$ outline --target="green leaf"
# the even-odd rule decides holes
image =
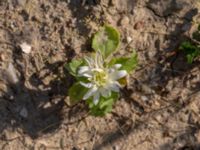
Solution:
[[[118,93],[114,92],[112,92],[111,96],[106,98],[105,98],[101,96],[98,104],[96,106],[93,102],[93,99],[88,99],[87,102],[88,104],[92,115],[97,116],[103,116],[108,113],[112,111],[112,107],[114,103],[118,99],[119,95]]]
[[[119,45],[120,41],[120,35],[118,31],[114,28],[108,25],[106,25],[102,27],[99,32],[96,33],[93,38],[92,43],[92,48],[96,51],[101,51],[105,59],[107,57],[112,53],[116,51]]]
[[[131,56],[129,57],[123,57],[117,58],[113,58],[109,64],[109,66],[111,66],[115,64],[120,64],[123,66],[119,69],[124,70],[126,70],[128,73],[135,69],[136,68],[138,64],[138,60],[136,52],[133,52]]]
[[[65,68],[68,70],[71,75],[76,76],[77,75],[77,71],[78,67],[82,66],[80,65],[83,65],[84,61],[82,59],[75,59],[77,60],[73,60],[69,63],[65,64]]]
[[[200,56],[200,50],[197,46],[192,44],[193,43],[187,42],[183,42],[180,47],[180,51],[181,50],[185,53],[187,60],[187,62],[191,64],[194,60],[196,58],[199,56]]]
[[[189,54],[189,55],[186,56],[187,60],[188,63],[191,64],[193,63],[194,57],[194,56]]]
[[[101,109],[110,108],[110,106],[112,106],[115,101],[116,101],[119,96],[118,93],[114,92],[112,92],[111,96],[107,98],[102,98],[105,100],[101,100],[99,104],[100,108]]]
[[[84,95],[85,95],[88,90],[88,89],[82,86],[82,84],[81,86],[79,82],[76,83],[71,86],[73,87],[70,87],[68,94],[70,98],[70,102],[73,104],[74,104],[80,101],[80,99],[81,101]]]
[[[200,32],[198,31],[195,32],[194,31],[192,35],[193,39],[194,39],[198,41],[200,41]]]

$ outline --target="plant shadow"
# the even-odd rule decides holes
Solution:
[[[71,106],[67,104],[67,96],[68,90],[74,81],[73,77],[72,77],[64,67],[65,61],[59,61],[52,64],[46,62],[41,70],[31,75],[27,80],[23,71],[23,68],[17,63],[13,65],[18,72],[20,72],[21,76],[18,82],[14,83],[14,84],[7,82],[7,90],[5,91],[0,99],[0,114],[1,118],[0,123],[0,129],[1,133],[4,133],[5,129],[11,129],[13,130],[22,129],[23,133],[29,136],[34,139],[44,134],[50,133],[54,132],[59,129],[61,125],[64,121],[65,125],[71,124],[79,119],[85,114],[86,110],[85,105],[81,103],[77,105]],[[18,51],[18,47],[14,47],[13,61],[18,62],[26,56],[22,53]],[[66,53],[66,57],[71,57],[71,53]],[[56,78],[52,77],[56,74]]]
[[[78,31],[79,36],[84,37],[85,39],[85,43],[81,45],[81,50],[83,50],[92,51],[91,44],[91,38],[90,38],[92,30],[91,31],[91,27],[89,23],[92,19],[93,20],[99,24],[103,25],[103,18],[101,18],[97,19],[94,14],[94,7],[98,6],[99,2],[99,0],[74,0],[70,2],[68,6],[72,13],[73,19],[74,17],[74,22],[71,24],[75,24],[73,26],[74,29]],[[101,16],[103,16],[102,13]]]
[[[173,149],[182,150],[196,150],[200,149],[200,143],[197,142],[199,142],[194,136],[194,135],[199,129],[199,125],[194,126],[196,127],[191,127],[187,129],[182,133],[179,134],[171,140],[171,142],[166,143],[162,145],[161,145],[159,149],[162,150],[169,150]],[[178,143],[180,144],[175,144]]]
[[[18,128],[22,128],[24,133],[34,138],[38,137],[40,134],[45,133],[51,132],[58,128],[62,121],[63,120],[62,109],[64,106],[64,95],[66,95],[66,86],[62,85],[62,80],[51,81],[48,86],[48,89],[30,89],[26,87],[24,81],[20,80],[20,81],[14,84],[8,84],[9,89],[2,97],[0,103],[1,108],[0,111],[3,115],[1,118],[1,132],[7,128],[12,128],[13,130]],[[39,77],[35,74],[30,78],[35,86],[39,85],[42,86],[42,81]],[[54,65],[57,66],[57,64]]]

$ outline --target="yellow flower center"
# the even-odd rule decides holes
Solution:
[[[106,84],[108,77],[107,72],[103,70],[99,71],[94,71],[93,80],[97,86],[104,86]]]

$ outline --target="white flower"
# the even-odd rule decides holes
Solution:
[[[83,99],[85,100],[93,96],[93,101],[95,105],[98,104],[100,96],[107,97],[109,97],[110,96],[112,91],[117,92],[119,92],[120,87],[122,87],[118,81],[120,79],[126,76],[127,75],[127,71],[123,70],[118,70],[120,69],[122,65],[120,64],[115,64],[113,67],[109,68],[105,67],[103,58],[100,52],[97,52],[94,58],[86,57],[85,59],[87,63],[88,66],[83,66],[79,68],[78,73],[79,76],[85,77],[87,78],[89,82],[88,83],[82,82],[80,82],[81,85],[87,88],[89,88],[88,92],[84,95]]]

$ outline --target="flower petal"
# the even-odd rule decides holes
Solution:
[[[110,84],[108,88],[113,91],[115,92],[119,92],[120,86],[120,85],[117,81],[115,82],[111,84]]]
[[[78,70],[78,74],[80,75],[88,71],[89,71],[89,67],[87,66],[83,66],[79,68],[81,69]]]
[[[115,73],[113,72],[117,71],[113,68],[109,68],[109,72],[108,70],[109,74]]]
[[[92,71],[103,72],[104,70],[100,68],[95,68],[91,69]]]
[[[94,95],[97,90],[97,88],[98,87],[94,86],[84,95],[83,100],[85,100],[92,96],[93,95]]]
[[[88,78],[92,78],[92,74],[90,73],[85,73],[80,76],[83,76]]]
[[[99,101],[100,96],[99,92],[96,92],[93,99],[94,104],[97,105]]]
[[[118,69],[122,67],[122,65],[120,64],[115,64],[114,67],[116,69]]]
[[[126,76],[127,75],[127,71],[123,70],[119,70],[121,71],[118,71],[111,73],[111,77],[113,80],[117,80]]]
[[[103,97],[109,97],[111,93],[109,89],[103,88],[102,89],[101,87],[100,92]]]
[[[91,69],[92,68],[95,66],[93,66],[95,62],[94,61],[93,59],[87,56],[84,58],[87,63]]]
[[[92,83],[88,83],[80,82],[81,85],[87,88],[91,88],[93,85]]]

